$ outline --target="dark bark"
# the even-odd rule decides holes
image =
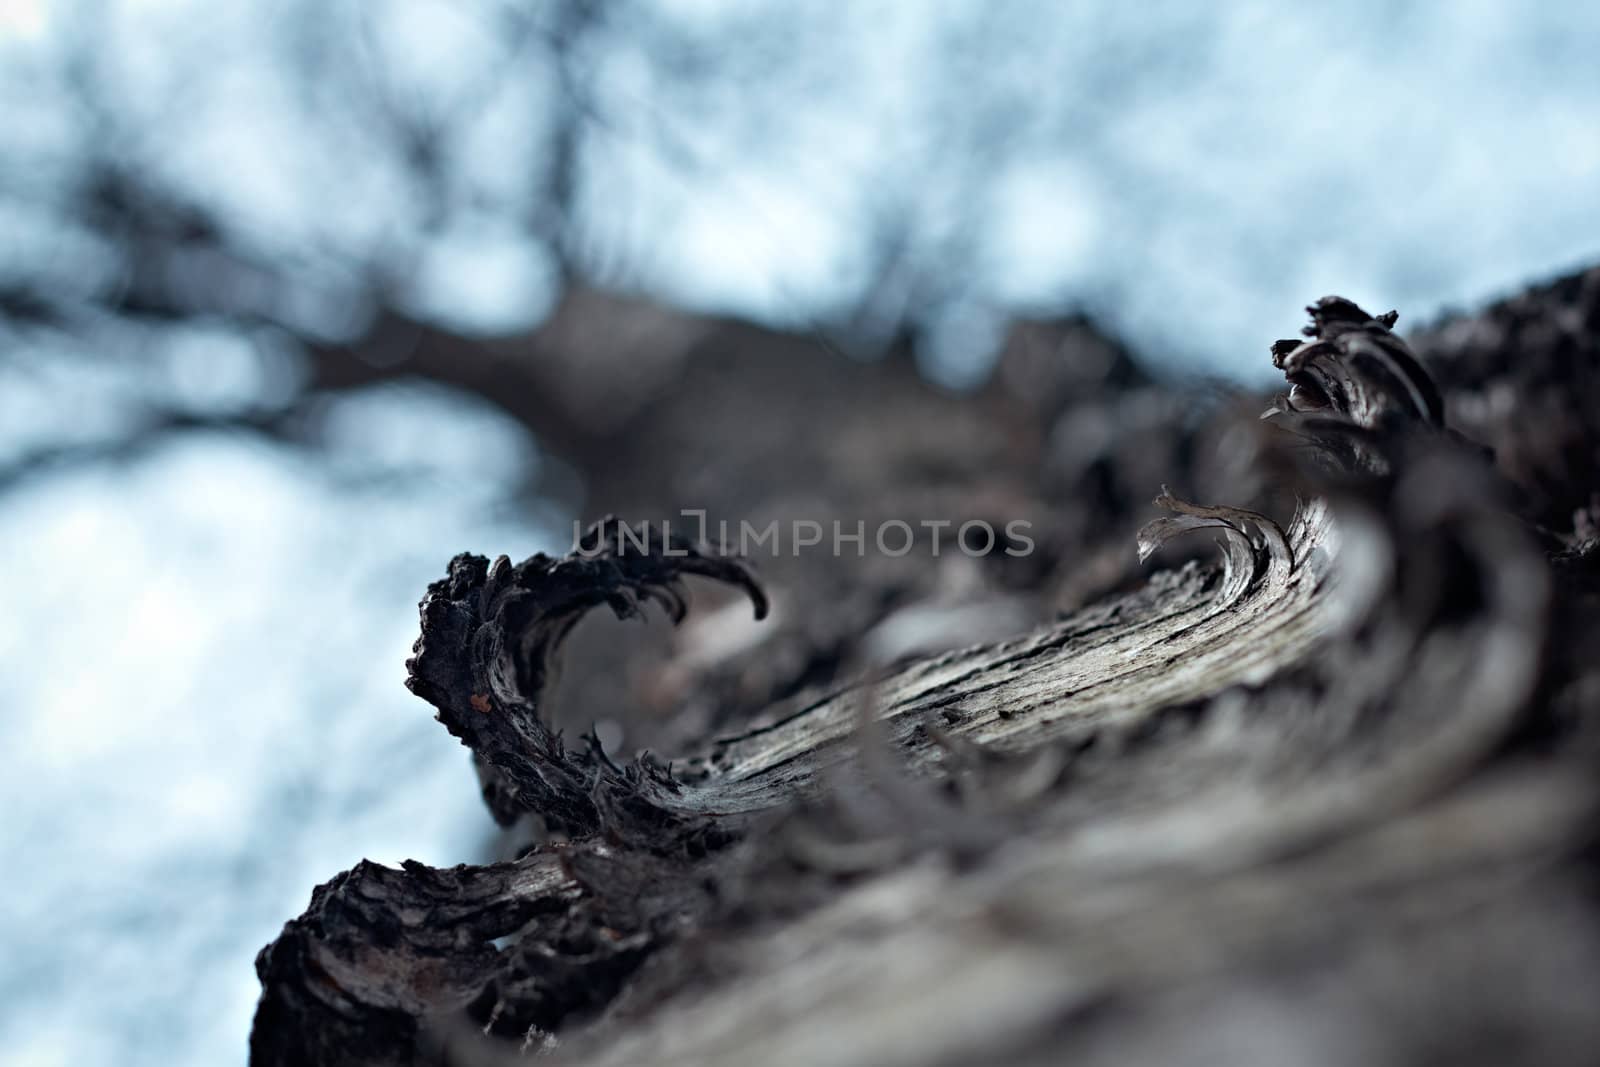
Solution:
[[[1368,1062],[1585,1063],[1600,1035],[1587,993],[1600,976],[1592,822],[1596,807],[1595,515],[1558,510],[1591,497],[1593,467],[1571,461],[1562,475],[1504,457],[1539,455],[1542,428],[1496,423],[1493,457],[1445,425],[1485,380],[1557,421],[1560,455],[1596,456],[1588,397],[1598,352],[1593,274],[1417,341],[1440,385],[1383,318],[1332,298],[1313,305],[1309,340],[1272,346],[1290,388],[1263,420],[1217,404],[1201,415],[1178,391],[1144,381],[1111,349],[1096,382],[1046,389],[1053,367],[1013,348],[995,389],[965,403],[928,392],[890,365],[853,372],[769,366],[752,375],[798,412],[735,452],[715,352],[691,361],[681,386],[618,426],[619,456],[597,477],[599,504],[706,507],[710,517],[882,520],[910,493],[923,515],[1003,516],[1022,506],[1037,520],[1041,551],[1020,570],[1001,553],[979,560],[786,557],[756,584],[745,564],[655,534],[641,552],[607,519],[573,559],[458,557],[426,594],[410,685],[479,759],[488,803],[501,822],[542,824],[516,860],[444,871],[363,865],[325,885],[257,961],[264,989],[251,1043],[254,1064],[501,1062],[535,1045],[568,1063]],[[684,576],[730,581],[779,616],[772,633],[710,655],[690,632],[677,651],[695,653],[664,691],[689,724],[657,729],[686,759],[610,756],[593,737],[569,752],[553,724],[600,714],[580,680],[580,713],[547,708],[546,662],[592,606],[629,617],[652,599],[680,620]],[[1141,559],[1195,530],[1218,538],[1223,556],[1126,581],[1132,558],[1095,557],[1132,517],[1128,484],[1153,456],[1183,488],[1137,536]],[[1561,407],[1554,371],[1513,366],[1543,316],[1583,327],[1559,345],[1577,389]],[[829,449],[854,433],[861,469]],[[594,643],[577,663],[616,672]],[[1185,503],[1200,486],[1230,506]],[[819,410],[833,389],[865,396]],[[974,571],[952,590],[947,567]]]

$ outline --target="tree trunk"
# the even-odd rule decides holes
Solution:
[[[1590,272],[1419,338],[1442,391],[1391,326],[1333,297],[1313,305],[1309,340],[1272,346],[1291,389],[1263,420],[1153,383],[1075,325],[1054,343],[1104,348],[1100,378],[1042,389],[1057,367],[1010,352],[997,388],[965,402],[935,394],[897,367],[735,370],[714,351],[615,432],[612,466],[591,471],[597,502],[658,515],[682,505],[718,518],[865,522],[867,550],[742,561],[660,525],[598,521],[566,559],[458,556],[425,596],[409,685],[476,756],[488,806],[523,846],[506,862],[441,870],[365,863],[325,884],[256,963],[264,988],[250,1044],[255,1065],[455,1063],[750,1064],[1589,1062],[1600,1038],[1591,995],[1600,970],[1591,826],[1596,806],[1595,491],[1600,272]],[[663,640],[621,648],[610,630],[575,635],[576,678],[548,686],[551,659],[591,607],[630,617],[653,601],[681,619],[687,578],[736,586],[772,621],[754,631],[726,605]],[[1027,517],[1037,550],[924,553],[875,553],[870,530],[912,514],[961,522]],[[1230,506],[1197,506],[1164,489],[1136,547],[1172,565],[1134,580],[1127,486],[1153,457],[1183,494],[1209,490]],[[593,733],[569,749],[557,728],[605,717],[685,757],[612,757]],[[672,721],[616,708],[617,657],[632,663]],[[780,377],[791,424],[727,413]],[[1178,551],[1197,531],[1219,542],[1219,558],[1185,561]],[[1447,417],[1490,440],[1498,465],[1445,425]],[[1524,401],[1542,413],[1538,428],[1498,417]],[[1005,394],[1020,361],[1033,377]]]

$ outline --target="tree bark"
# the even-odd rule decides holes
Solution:
[[[1600,360],[1600,283],[1594,274],[1532,294],[1510,328],[1504,307],[1420,338],[1440,385],[1383,317],[1330,297],[1312,306],[1308,340],[1272,346],[1290,389],[1262,419],[1221,406],[1198,418],[1179,392],[1113,369],[1082,403],[1066,388],[1027,427],[990,395],[964,404],[888,380],[859,425],[864,476],[829,461],[829,437],[857,425],[846,404],[811,435],[756,448],[813,472],[816,515],[882,520],[885,494],[906,493],[953,522],[1023,504],[1039,524],[1039,558],[1021,568],[1001,551],[939,562],[786,557],[763,570],[655,526],[600,520],[569,558],[458,556],[425,596],[409,684],[476,756],[490,810],[515,833],[538,827],[514,860],[445,870],[363,864],[325,884],[256,963],[264,988],[250,1044],[255,1065],[545,1062],[580,1064],[873,1064],[1210,1062],[1587,1062],[1600,1037],[1590,993],[1600,974],[1600,928],[1594,908],[1596,507],[1559,524],[1559,506],[1592,498],[1539,463],[1538,440],[1589,458],[1570,478],[1591,477],[1597,439],[1583,404]],[[681,719],[632,731],[670,740],[683,759],[612,756],[593,733],[568,748],[556,726],[583,718],[554,704],[547,669],[591,608],[629,618],[653,602],[681,620],[688,577],[737,586],[774,633],[750,639],[724,608],[670,648],[693,661],[669,676],[663,659],[646,668]],[[692,462],[657,480],[641,473],[679,453],[636,420],[675,426],[694,457],[702,387],[651,406],[620,430],[640,459],[597,479],[596,500],[672,506],[651,497],[695,477]],[[1197,506],[1164,489],[1136,547],[1174,565],[1130,583],[1130,560],[1100,555],[1131,510],[1122,504],[1141,434],[1180,486],[1230,489],[1224,506]],[[1446,425],[1491,377],[1513,398],[1535,396],[1554,432],[1531,439],[1500,423],[1493,458]],[[1572,408],[1509,360],[1541,318],[1564,323]],[[787,520],[802,512],[755,464],[706,510]],[[934,411],[956,411],[931,438],[921,467],[893,447]],[[1221,558],[1183,561],[1168,544],[1217,540]],[[1063,468],[1062,437],[1100,465]],[[593,641],[579,660],[603,676],[606,648]],[[1078,516],[1061,486],[1099,494]]]

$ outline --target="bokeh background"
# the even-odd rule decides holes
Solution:
[[[460,863],[493,847],[466,754],[401,687],[420,592],[454,552],[559,550],[585,503],[582,474],[563,459],[565,441],[624,404],[639,404],[710,324],[737,317],[860,361],[899,345],[941,389],[979,389],[1014,319],[1085,315],[1157,373],[1260,382],[1264,341],[1294,329],[1306,299],[1333,290],[1418,323],[1600,256],[1600,6],[1583,3],[1253,3],[468,0],[0,0],[0,866],[0,1063],[239,1064],[256,994],[251,958],[322,880],[362,859]]]

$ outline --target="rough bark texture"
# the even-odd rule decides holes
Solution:
[[[478,759],[487,803],[514,836],[515,859],[448,870],[364,864],[324,885],[257,962],[264,990],[251,1041],[253,1064],[570,1063],[574,1064],[1353,1063],[1588,1063],[1599,1044],[1600,916],[1595,910],[1596,504],[1600,273],[1592,272],[1425,334],[1416,344],[1440,383],[1382,318],[1333,297],[1314,304],[1307,340],[1271,346],[1290,389],[1260,418],[1141,379],[1124,355],[1072,326],[1046,342],[1021,330],[989,395],[958,403],[877,367],[846,385],[785,365],[792,427],[776,415],[746,448],[728,440],[716,358],[686,369],[682,387],[616,430],[628,444],[597,480],[600,506],[634,503],[648,516],[686,505],[734,519],[1032,518],[1039,549],[1029,558],[788,556],[762,572],[709,549],[603,519],[571,559],[458,556],[425,596],[409,685]],[[685,577],[741,587],[755,607],[723,607],[650,646],[576,641],[580,678],[549,688],[548,662],[591,607],[630,617],[652,600],[681,620]],[[569,751],[554,724],[621,717],[630,736],[668,743],[680,760],[609,755],[593,735]],[[1178,486],[1137,536],[1138,554],[1173,564],[1135,581],[1130,496],[1167,480]],[[673,719],[610,707],[621,654]],[[1064,382],[1050,346],[1102,347],[1098,377]],[[1217,540],[1221,559],[1185,562],[1168,543],[1192,544]],[[818,418],[816,403],[833,388],[859,395]],[[1526,403],[1539,425],[1493,418]]]

